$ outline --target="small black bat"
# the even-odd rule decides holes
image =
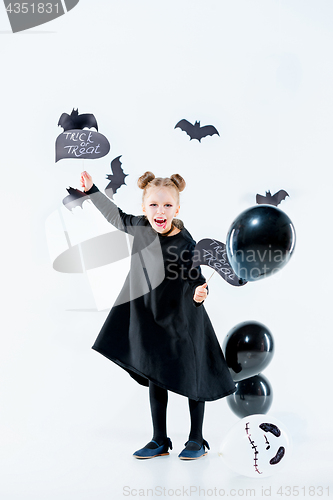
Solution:
[[[256,203],[259,204],[268,204],[276,206],[280,204],[282,200],[285,200],[285,198],[290,195],[284,190],[279,191],[273,195],[271,195],[270,191],[266,191],[266,196],[265,196],[258,194],[256,196]]]
[[[121,166],[122,164],[120,160],[121,155],[111,161],[111,168],[112,174],[106,174],[107,179],[111,181],[105,188],[105,194],[111,199],[113,199],[113,195],[116,193],[117,189],[123,185],[126,185],[125,178],[128,174],[124,174],[123,170]]]
[[[63,201],[64,206],[71,211],[72,211],[72,209],[78,206],[82,207],[83,202],[89,198],[87,194],[77,189],[71,187],[67,188],[66,188],[69,194],[69,195],[64,198]]]
[[[61,116],[59,120],[58,125],[63,127],[64,131],[75,129],[82,129],[85,127],[89,128],[94,127],[98,132],[98,127],[96,119],[93,114],[79,114],[78,109],[74,110],[74,107],[70,115],[64,112]]]
[[[196,139],[200,142],[203,137],[210,135],[219,134],[217,130],[214,126],[210,125],[205,126],[201,127],[199,122],[197,120],[193,126],[189,121],[185,120],[187,119],[183,119],[178,122],[174,128],[179,128],[184,131],[190,136],[190,140]]]

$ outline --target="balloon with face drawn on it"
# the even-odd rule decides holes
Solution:
[[[288,464],[291,452],[291,443],[283,423],[279,421],[274,417],[266,414],[256,414],[244,418],[235,424],[230,430],[221,443],[219,455],[230,469],[237,473],[245,476],[259,478],[273,475],[278,472]]]

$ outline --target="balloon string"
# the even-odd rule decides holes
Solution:
[[[212,274],[206,282],[207,284],[208,282],[216,271],[215,269]]]

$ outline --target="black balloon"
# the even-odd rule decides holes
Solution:
[[[296,240],[294,227],[288,216],[281,210],[271,205],[257,205],[246,210],[239,215],[232,224],[229,229],[226,240],[226,244],[227,254],[229,262],[237,276],[247,281],[254,281],[268,276],[275,273],[285,265],[289,260],[293,252]]]
[[[231,409],[238,417],[243,418],[250,415],[259,414],[266,414],[269,410],[271,406],[273,396],[271,387],[266,377],[261,374],[250,378],[236,382],[236,392],[226,397],[228,405]]]
[[[229,370],[235,382],[251,377],[263,371],[271,361],[274,353],[274,342],[272,334],[266,326],[255,321],[244,322],[237,325],[229,332],[224,341],[222,347]]]

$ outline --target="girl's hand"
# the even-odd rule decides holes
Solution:
[[[88,191],[93,185],[93,181],[91,176],[85,171],[84,170],[81,174],[80,182],[82,187],[84,188],[84,191]]]
[[[196,286],[195,293],[193,298],[195,301],[196,302],[201,302],[207,298],[208,293],[206,289],[207,285],[207,282],[202,285],[197,287]]]

